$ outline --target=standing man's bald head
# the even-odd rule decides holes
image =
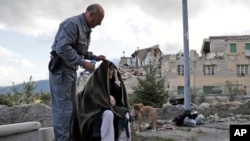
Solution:
[[[93,12],[104,16],[104,10],[100,4],[92,4],[88,6],[86,10],[86,12]]]
[[[101,23],[104,17],[105,12],[104,11],[103,7],[99,4],[94,3],[96,4],[92,4],[87,7],[84,15],[85,19],[87,23],[90,28],[93,28],[98,25],[101,25]]]

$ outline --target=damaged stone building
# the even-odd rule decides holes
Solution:
[[[159,46],[160,45],[154,45],[154,46],[142,49],[139,49],[139,46],[137,49],[131,56],[132,57],[124,57],[126,56],[121,57],[120,64],[118,65],[122,66],[126,66],[141,67],[149,65],[158,65],[158,67],[161,63],[161,60],[163,56],[163,54],[160,49]]]
[[[250,58],[250,35],[241,35],[239,36],[212,36],[204,39],[202,45],[200,55],[194,50],[190,50],[189,56],[190,78],[190,86],[192,93],[199,94],[197,93],[212,94],[225,94],[229,93],[224,89],[226,82],[232,86],[236,94],[250,94],[250,76],[249,72]],[[134,69],[152,64],[157,66],[160,70],[160,76],[164,76],[166,80],[165,84],[167,89],[174,94],[183,94],[184,90],[184,54],[180,52],[176,54],[163,55],[160,50],[159,45],[157,45],[144,49],[138,49],[129,57],[122,56],[120,62],[119,66],[127,66]]]

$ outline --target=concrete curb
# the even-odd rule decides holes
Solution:
[[[22,122],[24,123],[19,123],[4,125],[0,125],[0,141],[55,141],[54,133],[53,131],[53,127],[51,127],[41,128],[41,126],[40,122]]]

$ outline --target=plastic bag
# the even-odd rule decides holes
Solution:
[[[199,115],[195,118],[196,124],[205,124],[205,117],[201,114],[197,114]]]

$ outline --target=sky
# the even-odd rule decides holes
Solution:
[[[48,79],[48,64],[50,56],[51,46],[59,25],[64,19],[83,13],[88,5],[94,3],[98,3],[102,5],[105,11],[105,16],[101,26],[94,27],[91,37],[91,42],[89,50],[94,52],[94,54],[98,55],[102,54],[117,64],[122,56],[130,57],[137,48],[142,49],[158,44],[163,54],[174,54],[184,50],[183,41],[182,0],[88,0],[0,0],[0,86],[8,86],[29,81],[31,75],[33,81]],[[250,35],[250,20],[249,16],[250,12],[250,0],[188,0],[188,20],[189,50],[193,49],[200,53],[201,46],[204,38],[211,36],[238,35]],[[77,72],[84,71],[81,68]]]

